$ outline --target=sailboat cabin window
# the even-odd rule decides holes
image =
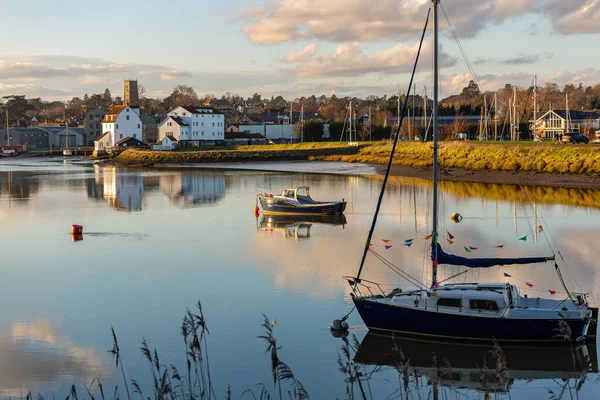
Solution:
[[[289,198],[293,198],[295,197],[294,195],[294,191],[292,190],[289,190],[285,191],[285,192],[284,196]]]
[[[461,306],[461,299],[459,298],[439,298],[437,302],[438,307],[442,306],[447,307],[455,307],[460,308]]]
[[[498,311],[499,309],[498,305],[496,301],[490,300],[474,299],[470,300],[470,308],[473,309],[483,310]]]

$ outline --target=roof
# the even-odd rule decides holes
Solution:
[[[596,119],[600,119],[600,112],[593,110],[584,111],[586,110],[569,110],[569,118],[572,120],[579,120]],[[566,120],[567,110],[553,110],[557,115]]]
[[[129,107],[129,108],[133,108],[133,107],[125,105],[118,105],[120,106],[115,106],[110,109],[104,116],[102,122],[107,123],[111,123],[115,121],[117,115],[118,115],[124,110]]]
[[[176,123],[181,126],[189,126],[183,119],[177,116],[169,116],[169,118],[173,120]]]
[[[95,141],[98,141],[110,134],[110,131],[107,131],[97,138],[96,139]]]
[[[132,137],[128,137],[124,139],[123,139],[116,143],[115,142],[115,146],[118,146],[122,144],[132,142],[136,144],[136,145],[140,145],[147,146],[145,143],[139,140]]]
[[[211,107],[201,107],[183,106],[179,106],[192,114],[200,114],[209,112],[213,114],[220,114],[222,113],[218,111]]]

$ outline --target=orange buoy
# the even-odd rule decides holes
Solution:
[[[453,213],[450,217],[451,221],[455,223],[461,222],[460,221],[464,218],[458,213]]]
[[[83,226],[81,225],[73,224],[71,228],[71,235],[83,234]]]

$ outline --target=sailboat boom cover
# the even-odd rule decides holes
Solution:
[[[440,264],[465,266],[471,268],[488,268],[498,266],[520,264],[529,264],[547,262],[555,259],[555,257],[533,257],[511,258],[468,258],[451,254],[445,253],[439,243],[437,245],[437,263]],[[435,251],[432,255],[432,259],[435,258]]]

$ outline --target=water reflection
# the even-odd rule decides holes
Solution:
[[[286,239],[291,238],[297,240],[306,239],[310,238],[310,230],[314,224],[322,224],[334,226],[341,225],[342,230],[347,222],[344,214],[340,215],[309,216],[295,215],[263,215],[260,219],[258,229],[265,232],[281,232]]]
[[[137,173],[131,173],[119,171],[116,167],[104,167],[102,176],[103,184],[102,194],[104,199],[113,207],[118,210],[133,211],[142,211],[142,202],[144,190],[144,181],[142,176]]]
[[[8,337],[0,335],[0,396],[21,396],[29,391],[39,390],[45,385],[66,380],[89,383],[95,378],[103,379],[110,375],[102,364],[96,353],[93,349],[79,347],[73,344],[66,335],[58,333],[46,319],[41,318],[33,322],[15,321],[11,326],[11,331]]]
[[[29,173],[21,171],[0,171],[0,199],[4,198],[8,200],[23,200],[27,201],[38,193],[40,185],[38,179],[30,179]]]
[[[191,171],[171,173],[160,176],[160,190],[175,204],[181,207],[193,207],[199,205],[216,203],[225,197],[225,175],[223,171],[211,171],[202,170],[198,171]]]
[[[412,339],[373,333],[369,332],[359,345],[354,357],[354,362],[364,365],[383,367],[393,367],[400,375],[406,392],[428,393],[432,385],[449,391],[439,393],[440,397],[459,389],[465,389],[459,393],[468,396],[478,397],[477,393],[510,393],[515,387],[524,385],[537,386],[539,380],[551,392],[554,385],[557,392],[569,388],[574,393],[580,391],[582,385],[588,381],[588,374],[598,372],[598,363],[595,343],[539,345],[492,344],[436,341],[431,339]],[[371,379],[376,377],[367,373]]]

